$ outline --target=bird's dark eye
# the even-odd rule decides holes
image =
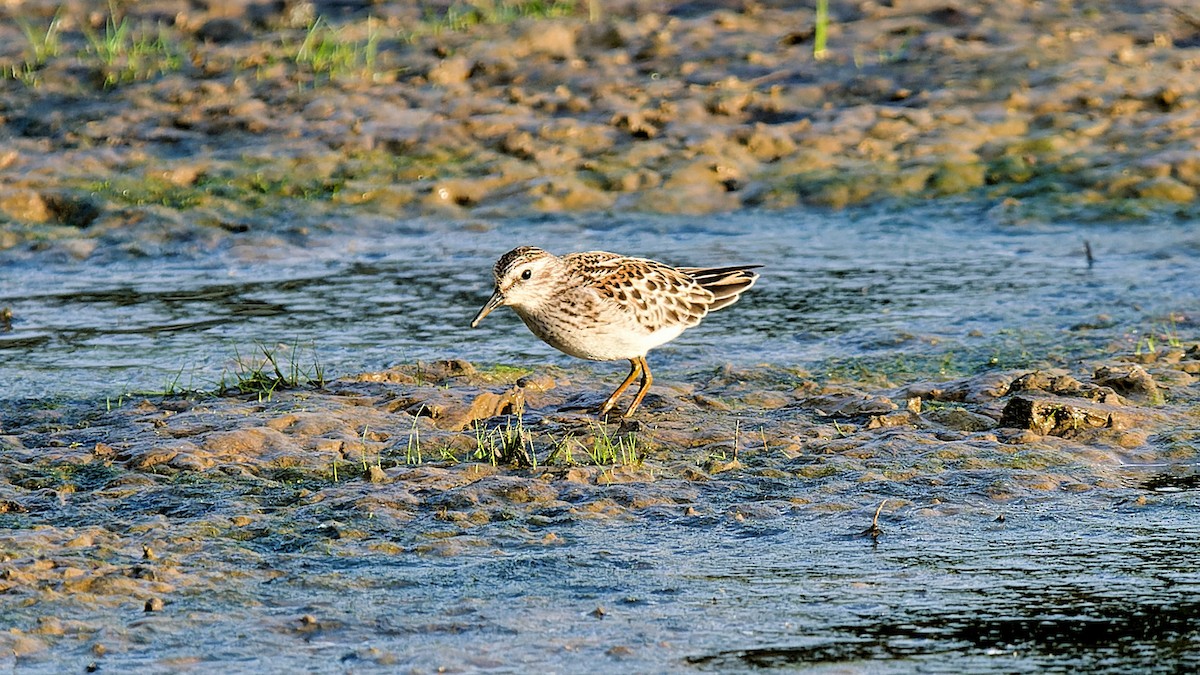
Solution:
[[[532,271],[529,269],[527,269],[522,272],[521,277],[524,280],[528,280],[530,279],[532,275]]]

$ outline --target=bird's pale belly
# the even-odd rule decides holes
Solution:
[[[649,332],[635,322],[599,324],[582,321],[547,321],[538,316],[528,315],[518,311],[519,315],[530,330],[539,338],[551,346],[569,355],[590,360],[603,361],[629,359],[645,355],[648,351],[677,337],[684,330],[684,326],[673,326]]]

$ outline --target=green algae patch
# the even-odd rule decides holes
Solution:
[[[928,188],[933,196],[946,196],[960,194],[980,187],[985,184],[986,170],[984,166],[977,162],[947,162],[938,165],[928,179]]]

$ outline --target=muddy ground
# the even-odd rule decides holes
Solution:
[[[419,214],[478,216],[620,210],[700,214],[745,208],[842,207],[888,199],[985,198],[1012,220],[1140,218],[1156,214],[1195,216],[1200,174],[1200,14],[1188,0],[1142,2],[831,2],[825,49],[817,59],[815,10],[788,2],[451,3],[261,2],[45,2],[30,0],[0,6],[0,219],[0,250],[53,246],[76,258],[119,250],[151,256],[172,242],[203,250],[246,232],[274,230],[302,238],[306,230],[271,214],[281,209],[334,214],[342,206],[399,219]]]
[[[598,421],[592,411],[603,398],[602,383],[575,379],[567,372],[478,371],[465,361],[451,361],[346,377],[323,385],[256,393],[25,405],[5,412],[0,457],[4,482],[0,484],[0,598],[9,627],[0,637],[15,666],[132,658],[175,632],[198,629],[219,615],[196,614],[196,604],[233,602],[278,577],[296,581],[286,561],[416,555],[435,559],[564,545],[561,533],[582,522],[772,522],[786,515],[843,513],[847,536],[884,537],[895,523],[961,516],[1002,523],[1011,509],[1096,491],[1101,505],[1120,493],[1128,508],[1150,508],[1195,484],[1195,418],[1200,347],[1169,348],[1066,370],[999,371],[948,381],[923,381],[883,387],[816,381],[803,372],[769,366],[740,370],[721,368],[686,381],[658,382],[635,421]],[[292,610],[267,628],[302,640],[309,631],[340,632],[317,617]],[[378,666],[407,661],[387,650],[359,656]],[[763,499],[765,484],[787,496]],[[158,630],[147,616],[166,611]],[[434,652],[435,663],[457,662]]]

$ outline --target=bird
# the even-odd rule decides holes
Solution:
[[[642,378],[634,399],[622,417],[630,418],[646,396],[653,379],[646,357],[649,350],[673,340],[685,330],[700,323],[708,313],[733,304],[760,276],[753,271],[762,265],[735,265],[719,267],[675,267],[653,260],[600,251],[575,252],[560,257],[534,246],[519,246],[502,255],[493,266],[494,292],[469,324],[474,329],[490,313],[501,306],[511,307],[533,334],[551,346],[571,356],[594,361],[628,360],[632,364],[628,375],[600,407],[599,414],[606,417],[639,374]]]

